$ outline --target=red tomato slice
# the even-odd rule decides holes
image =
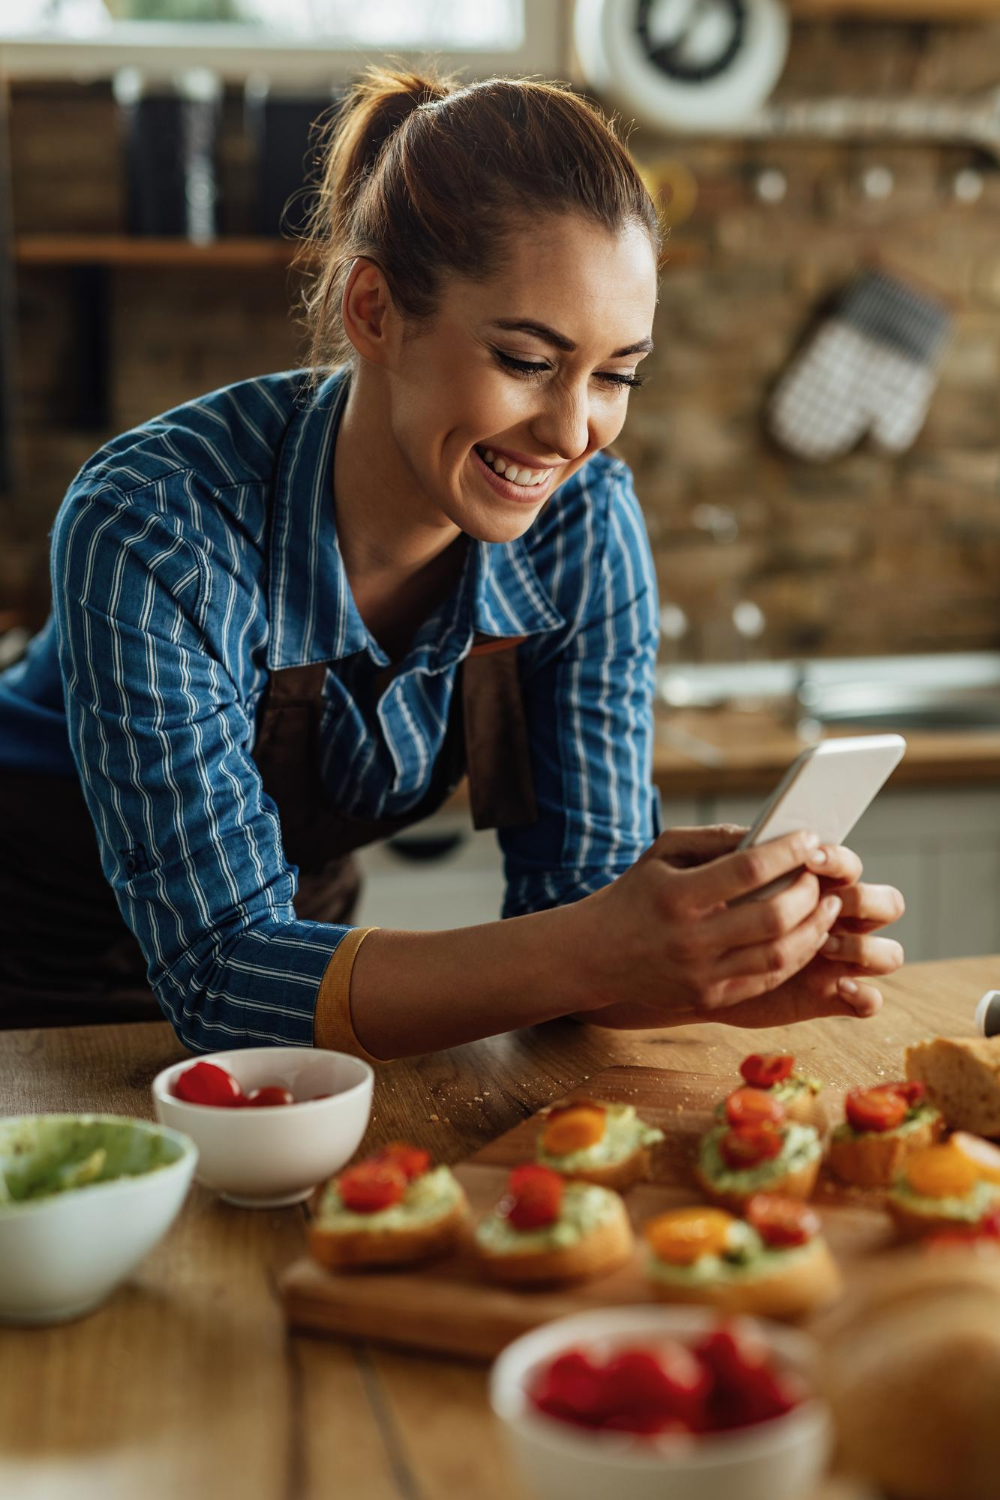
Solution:
[[[198,1061],[180,1073],[174,1083],[174,1096],[186,1102],[199,1105],[225,1107],[237,1107],[243,1104],[244,1098],[240,1086],[234,1077],[221,1066],[204,1061]]]
[[[895,1085],[886,1085],[867,1089],[855,1089],[846,1096],[845,1109],[847,1121],[857,1132],[882,1132],[894,1129],[903,1123],[908,1112],[908,1104]]]
[[[936,1232],[925,1239],[924,1246],[928,1249],[941,1249],[957,1247],[967,1247],[985,1244],[990,1250],[996,1250],[1000,1243],[1000,1208],[994,1208],[976,1223],[965,1225],[957,1225],[953,1228]]]
[[[926,1089],[924,1084],[918,1081],[902,1081],[884,1086],[897,1093],[905,1101],[910,1109],[923,1102],[926,1094]]]
[[[745,1217],[768,1247],[777,1249],[788,1248],[804,1245],[814,1238],[820,1229],[820,1220],[815,1211],[802,1202],[770,1194],[755,1194],[746,1206]]]
[[[782,1123],[785,1118],[785,1109],[781,1102],[769,1093],[758,1088],[747,1087],[736,1091],[727,1098],[725,1108],[727,1122],[732,1126],[755,1125],[767,1122],[776,1125]]]
[[[625,1350],[610,1360],[604,1371],[615,1412],[656,1414],[664,1418],[678,1420],[693,1431],[705,1425],[705,1404],[711,1389],[711,1376],[702,1362],[689,1347],[674,1339],[658,1345],[655,1350]]]
[[[337,1190],[345,1207],[355,1213],[374,1213],[392,1206],[403,1198],[407,1185],[406,1177],[399,1167],[390,1162],[368,1160],[346,1170],[336,1180]]]
[[[787,1054],[754,1054],[747,1057],[740,1066],[740,1073],[748,1087],[760,1089],[769,1089],[785,1080],[791,1075],[794,1064],[794,1056]]]
[[[735,1170],[751,1167],[778,1156],[782,1148],[782,1134],[773,1123],[764,1122],[754,1125],[744,1125],[731,1128],[721,1140],[720,1151],[726,1164]]]
[[[507,1190],[496,1211],[517,1230],[524,1231],[544,1227],[555,1222],[559,1216],[564,1185],[563,1179],[558,1173],[542,1165],[526,1164],[513,1170],[508,1180]]]
[[[389,1143],[377,1153],[375,1159],[390,1162],[398,1166],[408,1181],[412,1181],[426,1173],[430,1167],[431,1157],[428,1151],[405,1142],[397,1141]]]
[[[290,1091],[280,1086],[266,1086],[253,1090],[245,1099],[248,1106],[263,1108],[291,1105],[295,1102],[294,1097]]]

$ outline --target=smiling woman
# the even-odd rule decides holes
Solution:
[[[817,851],[799,834],[738,854],[733,828],[658,831],[650,774],[657,611],[653,563],[628,469],[605,451],[619,433],[651,339],[659,242],[655,211],[621,139],[593,107],[559,85],[499,79],[464,87],[408,74],[373,72],[353,91],[331,129],[310,257],[321,266],[307,302],[313,353],[307,368],[242,382],[183,405],[108,443],[77,474],[53,528],[53,615],[20,664],[0,678],[0,1025],[147,1014],[154,998],[190,1048],[311,1042],[385,1060],[576,1013],[605,1025],[668,1025],[706,1014],[753,1026],[823,1014],[871,1014],[880,998],[862,979],[899,967],[899,946],[872,934],[901,910],[896,892],[859,885],[859,862],[846,850]],[[357,882],[350,852],[429,815],[467,772],[475,825],[496,828],[506,864],[505,920],[470,929],[411,934],[351,925]],[[736,897],[808,865],[781,895],[730,907]],[[836,958],[823,949],[839,911]]]

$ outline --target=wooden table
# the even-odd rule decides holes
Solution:
[[[360,1500],[525,1500],[525,1493],[510,1469],[487,1408],[483,1368],[356,1344],[286,1335],[273,1293],[274,1272],[302,1250],[302,1210],[246,1211],[227,1206],[196,1188],[172,1232],[105,1308],[75,1324],[45,1330],[0,1330],[0,1495],[25,1500]],[[886,1007],[875,1021],[814,1021],[789,1032],[744,1032],[718,1024],[628,1035],[561,1023],[381,1069],[367,1146],[401,1135],[427,1146],[445,1161],[459,1160],[570,1086],[615,1062],[717,1072],[728,1083],[746,1051],[791,1046],[809,1069],[841,1088],[900,1074],[904,1045],[931,1034],[971,1035],[975,1001],[1000,978],[1000,956],[915,965],[885,985]],[[165,1023],[0,1033],[0,1112],[98,1110],[150,1117],[149,1082],[157,1070],[184,1054]]]

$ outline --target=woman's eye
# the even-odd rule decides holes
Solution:
[[[637,389],[644,384],[645,377],[634,374],[629,374],[609,372],[601,372],[594,377],[598,380],[616,388]]]
[[[547,363],[527,361],[515,357],[495,349],[494,353],[502,365],[521,374],[535,375],[547,372],[551,368]]]
[[[493,349],[494,355],[503,367],[523,376],[536,377],[551,371],[552,367],[548,362],[540,362],[525,360],[506,353],[499,349]],[[644,377],[631,373],[605,372],[595,372],[593,378],[607,387],[617,390],[639,388],[644,382]]]

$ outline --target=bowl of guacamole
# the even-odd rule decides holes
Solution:
[[[22,1324],[54,1323],[77,1317],[99,1305],[132,1271],[170,1227],[187,1193],[197,1160],[197,1149],[187,1135],[151,1122],[109,1115],[50,1114],[0,1118],[0,1322]]]

